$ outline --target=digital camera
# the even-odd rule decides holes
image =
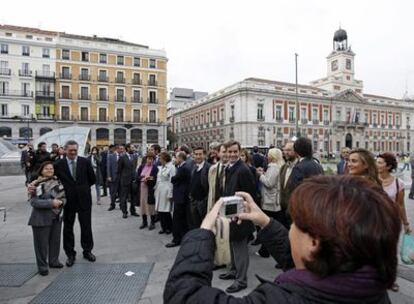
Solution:
[[[237,196],[230,196],[226,197],[222,197],[223,204],[222,205],[219,212],[219,215],[227,218],[231,218],[244,211],[243,199],[241,197]]]

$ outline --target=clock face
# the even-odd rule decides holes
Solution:
[[[336,71],[338,68],[338,62],[339,61],[335,60],[331,62],[331,69],[332,71]]]

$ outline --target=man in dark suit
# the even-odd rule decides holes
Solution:
[[[195,229],[200,227],[202,221],[207,213],[207,204],[209,188],[208,179],[208,175],[209,169],[211,165],[206,161],[206,150],[202,147],[198,147],[193,150],[195,163],[193,167],[191,172],[190,193],[190,201],[191,219],[190,228]]]
[[[267,165],[266,158],[259,152],[259,148],[256,146],[254,146],[253,149],[252,159],[252,163],[255,168],[261,168],[266,169]]]
[[[341,159],[337,164],[337,174],[340,175],[348,174],[348,168],[349,156],[351,149],[347,147],[343,147],[341,151]]]
[[[115,147],[114,145],[114,151],[113,153],[108,155],[107,164],[107,181],[109,182],[110,192],[110,206],[108,210],[109,211],[111,211],[115,209],[115,203],[118,196],[119,181],[118,180],[118,172],[119,148],[117,144]]]
[[[179,246],[183,237],[188,230],[187,214],[187,210],[189,202],[189,187],[191,179],[191,174],[189,169],[186,163],[186,154],[181,151],[176,153],[176,168],[177,166],[176,174],[171,179],[173,186],[173,200],[174,204],[173,219],[173,241],[165,246],[168,248]]]
[[[299,158],[297,164],[293,167],[291,175],[287,185],[287,190],[290,195],[296,188],[298,186],[302,183],[304,179],[317,175],[323,175],[324,173],[323,168],[317,160],[312,157],[312,143],[310,139],[304,137],[300,137],[295,141],[293,146],[295,151]],[[289,194],[288,200],[290,198]]]
[[[91,163],[85,158],[78,156],[78,143],[70,139],[65,145],[66,157],[56,162],[55,167],[55,174],[63,184],[67,200],[64,211],[63,247],[68,258],[66,264],[69,268],[74,264],[76,257],[76,252],[74,249],[74,233],[73,231],[76,214],[77,212],[81,230],[81,245],[83,249],[83,257],[93,263],[97,258],[92,254],[93,244],[93,239],[91,223],[92,200],[90,187],[95,184],[96,178]]]
[[[123,218],[128,218],[127,205],[127,201],[131,194],[132,184],[134,177],[135,173],[134,160],[132,155],[126,151],[125,145],[119,145],[119,157],[117,169],[117,178],[119,185],[118,191],[120,199],[120,207],[123,214]],[[131,200],[130,209],[130,213],[134,216],[139,216],[136,212],[135,206]]]
[[[103,195],[101,196],[103,197],[107,196],[107,190],[108,186],[107,181],[107,161],[110,147],[106,146],[103,149],[102,153],[101,151],[101,159],[100,168],[102,176]]]
[[[255,229],[253,223],[250,221],[241,221],[243,222],[239,225],[233,222],[230,225],[230,247],[232,262],[231,268],[229,272],[219,276],[220,279],[227,280],[234,280],[233,284],[225,290],[228,293],[234,293],[246,288],[247,288],[247,272],[249,263],[248,246],[248,242],[249,238]],[[256,197],[256,192],[255,179],[251,171],[247,166],[240,158],[241,145],[236,141],[230,141],[227,145],[227,152],[229,163],[226,169],[225,178],[225,184],[223,196],[231,196],[240,191],[247,192],[255,199]]]

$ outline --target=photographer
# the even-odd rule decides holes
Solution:
[[[262,280],[261,284],[244,298],[234,298],[211,286],[214,253],[215,249],[214,232],[215,222],[222,203],[218,202],[204,220],[200,229],[189,232],[185,237],[166,284],[164,295],[164,303],[170,304],[199,303],[368,303],[390,303],[387,292],[396,279],[397,263],[397,247],[401,224],[398,214],[398,208],[377,185],[364,178],[347,176],[339,177],[318,176],[307,179],[293,192],[290,202],[289,209],[293,221],[289,233],[281,224],[265,215],[256,205],[251,197],[245,193],[236,193],[245,199],[245,212],[238,215],[239,220],[250,220],[263,228],[258,235],[261,241],[286,272],[278,276],[274,282]]]

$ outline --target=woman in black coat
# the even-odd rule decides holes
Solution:
[[[364,178],[347,176],[338,177],[318,176],[305,180],[292,194],[289,207],[293,222],[289,232],[281,224],[265,215],[247,193],[236,193],[245,199],[245,212],[238,215],[239,220],[250,220],[262,227],[259,236],[260,240],[285,271],[273,281],[261,280],[261,284],[248,295],[242,298],[235,298],[211,286],[215,246],[214,226],[222,202],[218,201],[202,223],[201,228],[190,231],[184,238],[179,252],[166,284],[164,295],[164,303],[170,304],[201,303],[224,303],[228,304],[245,303],[380,303],[390,303],[387,292],[396,279],[397,263],[397,247],[401,224],[397,208],[379,186]]]

